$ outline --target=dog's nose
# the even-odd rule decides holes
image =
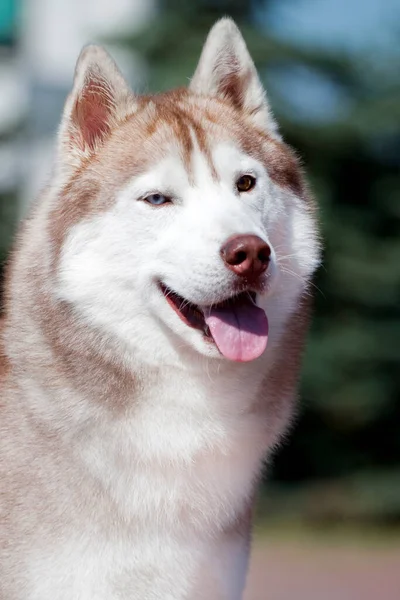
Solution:
[[[259,237],[255,235],[247,234],[245,235],[239,235],[228,239],[221,249],[221,255],[227,267],[236,274],[250,280],[255,280],[267,269],[270,259],[271,249],[269,245]]]

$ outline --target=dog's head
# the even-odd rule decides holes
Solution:
[[[240,32],[231,20],[223,19],[212,29],[189,88],[149,97],[136,97],[129,89],[114,63],[100,47],[86,47],[78,61],[73,89],[66,106],[61,127],[55,179],[59,188],[51,216],[58,298],[69,303],[84,320],[138,352],[144,361],[166,361],[188,347],[205,356],[245,361],[259,357],[266,347],[269,321],[271,335],[276,336],[296,306],[319,260],[315,221],[296,158],[280,138],[259,79]]]

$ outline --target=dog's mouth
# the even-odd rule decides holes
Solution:
[[[247,362],[259,357],[265,350],[268,338],[268,321],[264,310],[256,305],[256,294],[250,290],[230,297],[219,303],[208,306],[199,306],[190,302],[162,283],[160,283],[160,288],[164,296],[171,307],[185,324],[202,332],[205,339],[216,344],[223,357],[239,362]]]

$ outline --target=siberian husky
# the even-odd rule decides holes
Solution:
[[[243,596],[249,552],[252,508],[262,467],[290,421],[308,317],[309,281],[320,259],[315,211],[295,155],[282,141],[260,81],[241,34],[231,20],[223,19],[212,28],[189,87],[153,96],[136,96],[129,88],[109,55],[99,46],[86,46],[78,60],[73,88],[64,108],[51,180],[21,230],[8,268],[1,365],[1,600],[239,600]]]

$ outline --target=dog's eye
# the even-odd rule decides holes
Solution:
[[[159,206],[171,202],[171,199],[168,197],[158,193],[154,193],[144,198],[145,201],[150,204],[154,206]]]
[[[254,188],[256,181],[255,177],[254,177],[250,175],[243,175],[237,180],[236,185],[239,192],[247,192]]]

